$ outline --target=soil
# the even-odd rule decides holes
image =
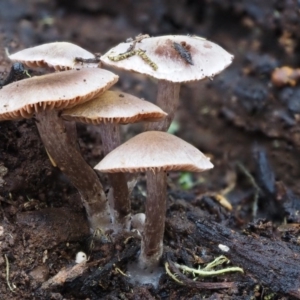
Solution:
[[[287,66],[295,70],[299,67],[299,1],[293,0],[256,1],[252,0],[158,1],[92,1],[1,0],[0,5],[0,84],[16,79],[10,74],[12,63],[7,59],[6,51],[12,52],[51,41],[71,41],[94,53],[104,53],[113,46],[140,33],[147,33],[153,36],[168,34],[195,34],[216,42],[235,56],[232,66],[211,80],[182,85],[180,107],[177,114],[174,133],[197,147],[212,158],[215,168],[209,172],[198,174],[170,173],[168,177],[168,204],[162,266],[167,263],[173,277],[166,273],[162,275],[157,288],[150,285],[133,285],[124,274],[127,263],[135,260],[139,250],[139,238],[133,234],[118,237],[113,241],[104,236],[96,243],[90,235],[80,197],[64,175],[52,165],[41,142],[33,120],[0,122],[0,299],[255,299],[300,299],[300,248],[299,244],[300,176],[299,154],[300,146],[300,114],[298,76],[293,80],[280,79],[280,84],[271,78],[276,67]],[[232,266],[243,268],[244,273],[232,273],[194,280],[192,275],[183,274],[176,263],[196,268],[223,254],[229,258]],[[104,157],[97,127],[78,124],[78,143],[83,156],[92,167]],[[156,90],[155,82],[140,75],[114,71],[121,76],[116,88],[153,101]],[[144,212],[146,178],[141,177],[132,194],[133,213]],[[77,251],[85,251],[90,257],[86,265],[74,265]],[[124,141],[142,130],[140,126],[126,126],[123,131]],[[27,70],[31,74],[36,74],[34,70]]]

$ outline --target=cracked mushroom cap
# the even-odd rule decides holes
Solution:
[[[175,82],[186,82],[200,80],[209,77],[213,77],[232,63],[233,56],[216,44],[199,37],[194,36],[167,35],[169,36],[153,37],[145,38],[135,44],[133,52],[126,54],[131,45],[134,45],[134,42],[129,42],[121,43],[107,52],[101,57],[101,61],[105,64],[113,66],[118,68],[143,74],[149,75],[155,78]]]
[[[97,68],[89,69],[71,70],[63,72],[34,77],[15,82],[5,86],[0,91],[0,120],[8,120],[24,118],[30,118],[34,113],[48,109],[57,109],[61,110],[65,108],[71,107],[87,101],[110,88],[118,80],[118,76],[109,71]]]
[[[167,114],[157,106],[147,101],[138,98],[129,94],[121,92],[107,91],[94,99],[78,106],[63,111],[62,117],[68,120],[73,120],[85,123],[99,124],[102,123],[116,123],[125,124],[138,122],[142,120],[155,121],[165,117]]]
[[[95,167],[96,170],[109,173],[122,172],[144,172],[148,170],[153,170],[153,172],[160,171],[185,170],[186,171],[201,172],[214,167],[213,165],[205,155],[192,145],[177,137],[168,133],[156,131],[149,131],[140,134],[129,140],[111,152],[99,163]]]
[[[8,57],[13,61],[21,62],[28,67],[32,68],[43,67],[52,67],[57,71],[87,67],[98,67],[98,64],[92,63],[94,64],[75,62],[75,58],[78,57],[85,59],[94,59],[95,55],[80,47],[74,44],[67,42],[53,42],[25,49],[10,55]]]

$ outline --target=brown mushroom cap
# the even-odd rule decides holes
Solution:
[[[138,98],[134,96],[123,92],[107,91],[94,99],[78,106],[63,111],[62,117],[68,120],[75,120],[84,123],[100,124],[101,123],[119,123],[121,124],[134,123],[145,119],[153,121],[164,117],[168,115],[157,106],[147,101]]]
[[[124,59],[116,61],[112,61],[109,57],[116,57],[122,53],[126,53],[130,46],[134,42],[121,43],[107,52],[101,57],[101,61],[105,64],[119,68],[144,74],[149,75],[155,78],[175,82],[186,82],[200,80],[207,77],[212,77],[220,72],[232,63],[233,56],[216,44],[201,38],[194,36],[170,35],[166,36],[146,38],[141,41],[136,43],[135,50],[142,49],[149,59],[148,63],[138,55],[134,55]],[[174,43],[177,43],[182,51],[175,50]],[[190,64],[188,58],[184,59],[183,56],[190,56],[192,64]],[[151,66],[150,61],[152,62],[157,66],[156,70]]]
[[[95,58],[95,55],[80,47],[74,44],[66,42],[56,42],[52,43],[49,43],[22,50],[13,54],[9,55],[9,57],[12,61],[16,61],[20,62],[29,67],[35,68],[38,67],[52,67],[56,70],[60,70],[80,68],[85,67],[97,67],[97,64],[92,64],[75,62],[75,58],[78,57],[85,59],[91,59]]]
[[[168,133],[156,131],[148,131],[138,135],[126,142],[111,152],[99,163],[95,167],[96,170],[109,173],[122,172],[143,172],[148,170],[159,171],[183,170],[187,171],[200,172],[213,167],[213,166],[209,159],[205,155],[192,145],[175,136]]]
[[[108,89],[118,80],[118,76],[106,70],[96,68],[90,69],[71,70],[60,73],[55,73],[26,79],[12,83],[3,87],[0,91],[0,120],[8,120],[22,118],[30,118],[33,114],[42,110],[51,109],[55,108],[61,110],[65,108],[71,107],[89,100]]]

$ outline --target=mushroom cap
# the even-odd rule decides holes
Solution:
[[[97,68],[89,69],[71,70],[59,73],[54,73],[22,80],[10,84],[3,87],[0,91],[0,120],[9,120],[23,118],[30,118],[33,114],[42,110],[51,109],[57,109],[61,110],[88,101],[109,88],[118,80],[118,76],[109,71]]]
[[[25,49],[15,53],[8,56],[12,61],[16,61],[21,62],[28,67],[34,68],[39,67],[52,67],[58,71],[68,69],[72,69],[85,67],[98,67],[98,65],[94,64],[75,62],[75,57],[80,57],[86,59],[91,59],[95,58],[95,55],[80,47],[74,44],[67,42],[53,42]]]
[[[123,92],[107,91],[106,92],[92,100],[72,108],[63,111],[62,117],[68,120],[75,120],[84,123],[100,124],[101,123],[118,123],[125,124],[139,122],[140,120],[155,121],[168,115],[157,106],[147,101],[138,98],[132,95]]]
[[[101,61],[105,64],[110,65],[115,67],[148,75],[158,79],[176,82],[186,82],[200,80],[209,77],[213,77],[232,63],[233,56],[216,44],[196,36],[170,35],[166,36],[145,38],[135,44],[135,50],[139,49],[144,50],[147,57],[157,66],[156,70],[151,66],[149,62],[142,60],[140,56],[136,54],[127,58],[113,62],[109,57],[115,57],[120,54],[125,53],[133,42],[129,42],[121,43],[107,52],[101,57]],[[180,50],[175,50],[174,43],[178,46]],[[190,54],[190,59],[188,58]]]
[[[96,170],[109,173],[122,172],[143,172],[151,169],[153,172],[160,171],[185,170],[186,171],[200,172],[212,168],[213,166],[209,159],[205,155],[192,145],[177,137],[168,133],[156,131],[149,131],[140,134],[134,137],[112,151],[99,163],[95,167]]]

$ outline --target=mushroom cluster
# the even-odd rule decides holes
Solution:
[[[121,143],[120,138],[118,123],[128,124],[144,120],[156,121],[167,115],[160,108],[155,105],[128,94],[109,91],[103,97],[99,96],[108,89],[118,80],[118,76],[108,71],[98,68],[93,71],[88,69],[99,65],[99,60],[91,53],[74,44],[62,42],[56,42],[26,49],[9,56],[11,60],[21,62],[25,65],[32,68],[40,67],[53,68],[57,71],[72,69],[61,73],[56,73],[32,78],[6,87],[0,96],[9,100],[0,110],[0,120],[18,119],[22,117],[30,117],[34,115],[41,138],[44,143],[46,151],[53,165],[59,168],[69,179],[77,189],[81,195],[82,200],[85,207],[92,232],[100,228],[105,231],[109,229],[114,233],[130,229],[131,211],[127,181],[124,174],[111,174],[109,178],[112,187],[111,192],[113,199],[108,203],[103,187],[97,175],[83,159],[76,146],[76,140],[75,121],[86,123],[103,123],[100,125],[104,153],[105,155]],[[20,100],[11,99],[7,96],[19,87],[23,90],[32,89],[33,96],[24,97],[25,107],[20,106],[20,111],[12,112],[10,107],[15,103],[22,104],[22,94],[14,93],[15,98]],[[93,80],[95,88],[99,86],[102,89],[81,99],[81,95],[85,91],[78,92],[83,84],[92,89],[91,80]],[[73,94],[76,99],[71,101],[68,94],[65,90]],[[91,74],[89,79],[84,77],[84,73]],[[86,106],[79,105],[91,99]],[[75,105],[77,110],[67,110]],[[83,81],[78,84],[76,78]],[[56,92],[52,98],[52,90]],[[45,99],[39,97],[40,92]],[[64,122],[61,115],[68,121]],[[58,101],[55,105],[53,101]],[[51,110],[55,108],[55,113]],[[83,73],[82,77],[78,76]]]
[[[107,91],[119,77],[106,70],[92,67],[99,67],[99,57],[75,45],[68,43],[51,43],[23,50],[10,56],[11,60],[21,62],[30,67],[51,67],[57,70],[69,70],[62,73],[50,74],[23,80],[4,87],[0,92],[0,120],[35,117],[37,126],[49,156],[60,170],[65,173],[80,193],[93,231],[99,228],[106,230],[111,228],[114,233],[131,229],[131,211],[127,173],[145,172],[147,177],[147,196],[145,217],[139,213],[139,219],[143,221],[139,228],[142,237],[141,244],[141,251],[138,261],[139,268],[153,271],[159,264],[163,251],[163,243],[165,216],[167,207],[167,172],[181,170],[200,173],[213,167],[209,159],[197,149],[179,138],[165,132],[173,120],[178,103],[181,83],[199,80],[209,77],[213,77],[232,63],[233,56],[216,44],[196,36],[181,36],[171,35],[159,37],[151,37],[147,35],[140,35],[116,46],[100,57],[101,64],[147,75],[158,79],[157,106],[134,96],[118,91]],[[108,174],[111,190],[112,200],[108,201],[99,178],[81,156],[66,128],[67,121],[99,125],[105,158],[95,166],[95,170]],[[118,125],[139,122],[146,122],[145,131],[122,144]]]
[[[111,86],[118,80],[118,76],[108,71],[97,68],[89,69],[85,69],[65,71],[61,73],[56,73],[39,76],[21,80],[5,86],[0,90],[0,120],[12,120],[35,117],[37,127],[46,150],[50,157],[54,165],[58,167],[69,179],[79,192],[86,210],[90,225],[93,230],[99,227],[110,228],[111,224],[110,210],[108,206],[103,188],[96,174],[83,158],[68,134],[65,124],[59,115],[61,110],[87,101],[102,93]]]
[[[180,88],[181,83],[187,82],[198,81],[207,78],[212,78],[232,63],[233,56],[216,44],[205,39],[195,36],[168,35],[157,37],[145,37],[142,39],[138,36],[135,41],[129,41],[120,44],[110,50],[101,57],[102,64],[125,70],[136,72],[150,76],[158,80],[158,87],[156,104],[164,110],[168,115],[165,119],[147,126],[147,130],[156,130],[167,131],[174,117],[178,105]],[[128,57],[125,55],[135,51],[142,51],[145,56],[135,55]]]
[[[103,94],[90,101],[69,109],[63,111],[62,117],[68,120],[73,120],[89,124],[97,124],[100,128],[104,154],[105,156],[121,144],[119,128],[119,124],[126,124],[135,123],[144,120],[156,121],[165,117],[166,113],[162,111],[159,107],[147,101],[138,98],[130,94],[111,91],[108,91]],[[113,197],[113,201],[110,201],[112,210],[114,211],[113,216],[116,224],[124,228],[130,229],[130,222],[131,212],[128,187],[126,176],[121,172],[114,172],[113,174],[109,174],[109,178],[111,185]]]
[[[163,241],[167,196],[166,172],[182,170],[196,172],[201,172],[214,167],[206,156],[193,146],[179,138],[165,132],[153,131],[149,131],[137,135],[108,154],[100,163],[95,166],[95,169],[104,172],[112,173],[119,172],[146,172],[147,180],[146,220],[142,236],[141,255],[140,253],[139,264],[142,268],[155,268],[158,264],[163,252]]]

